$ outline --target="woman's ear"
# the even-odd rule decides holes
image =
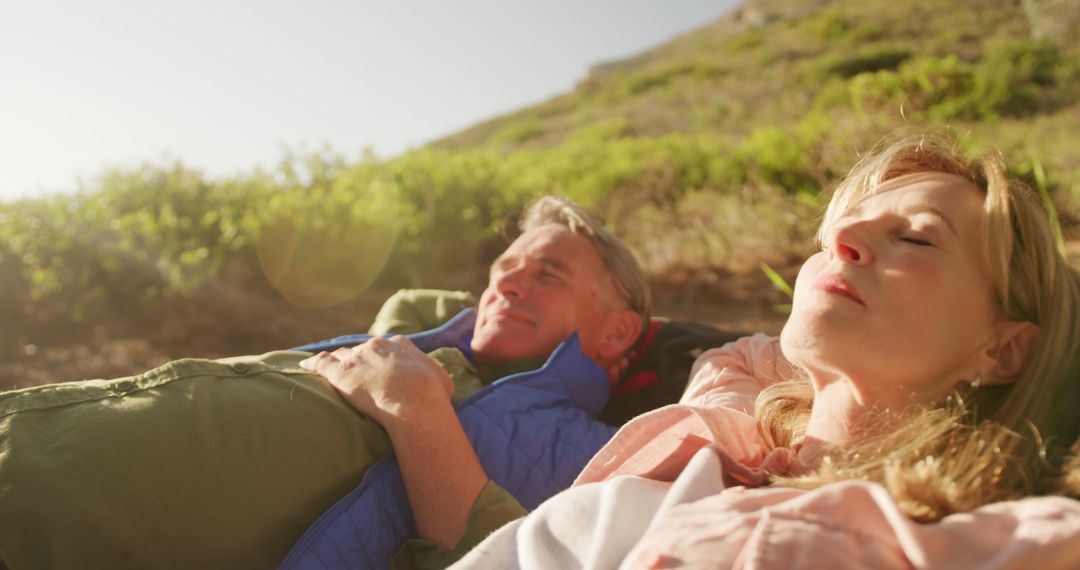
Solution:
[[[1013,381],[1022,371],[1034,353],[1040,337],[1040,328],[1033,323],[1025,321],[1005,321],[998,325],[997,343],[988,350],[986,355],[990,360],[990,368],[983,382],[989,384],[1004,384]]]

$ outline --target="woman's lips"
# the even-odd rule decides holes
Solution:
[[[838,275],[832,274],[823,274],[816,279],[812,284],[812,288],[830,293],[837,294],[846,297],[859,304],[865,307],[865,303],[854,287],[847,281]]]

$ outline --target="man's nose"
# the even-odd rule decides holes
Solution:
[[[514,299],[519,299],[525,297],[528,291],[528,284],[525,278],[525,267],[514,267],[500,272],[495,278],[495,289],[504,297]]]
[[[868,225],[867,220],[845,224],[838,227],[833,233],[830,245],[831,255],[835,256],[845,262],[860,265],[868,265],[872,260],[872,252],[869,246]]]

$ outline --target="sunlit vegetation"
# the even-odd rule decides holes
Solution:
[[[614,231],[632,243],[653,278],[669,288],[706,281],[722,289],[715,276],[760,274],[761,264],[784,270],[810,250],[822,195],[859,155],[897,128],[951,131],[967,148],[1000,150],[1017,175],[1043,187],[1065,220],[1065,236],[1075,235],[1075,215],[1080,206],[1080,48],[1074,31],[1080,24],[1074,9],[1047,20],[1042,1],[753,0],[720,21],[625,61],[598,65],[571,93],[487,122],[387,161],[370,156],[346,159],[330,150],[287,156],[276,166],[230,179],[210,179],[178,163],[147,163],[144,167],[104,172],[77,194],[0,204],[0,362],[41,357],[43,346],[131,337],[167,347],[167,356],[259,352],[313,340],[312,336],[360,331],[370,317],[371,301],[400,286],[477,288],[503,242],[503,228],[523,203],[544,193],[558,193],[582,202],[605,216]],[[67,375],[119,373],[123,368],[64,368]],[[0,365],[0,385],[26,384]],[[1047,28],[1046,22],[1072,18],[1078,25]]]

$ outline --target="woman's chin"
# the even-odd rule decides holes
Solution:
[[[865,336],[861,339],[857,328],[852,327],[850,323],[833,322],[829,319],[814,319],[809,322],[804,322],[794,319],[787,322],[780,335],[781,352],[791,363],[804,370],[825,369],[835,369],[851,357],[853,351],[859,351],[858,347],[865,344]]]

